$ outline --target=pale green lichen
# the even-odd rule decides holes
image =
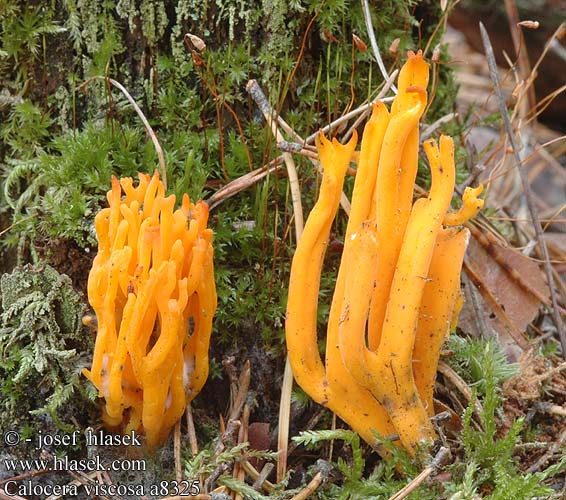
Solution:
[[[139,11],[137,8],[135,0],[119,0],[116,5],[116,11],[119,16],[123,19],[127,19],[130,32],[134,32],[136,29],[136,25],[135,18],[139,15]]]
[[[142,21],[142,32],[146,38],[150,46],[153,46],[163,35],[167,26],[168,21],[163,1],[142,0],[140,8],[140,13]]]
[[[0,318],[0,369],[1,414],[0,427],[4,428],[13,421],[15,410],[21,415],[21,406],[25,405],[31,414],[48,414],[59,428],[63,425],[57,413],[70,399],[77,390],[84,395],[85,389],[79,378],[80,367],[86,365],[86,360],[82,360],[78,352],[88,352],[92,343],[82,330],[81,319],[84,307],[80,297],[73,289],[70,278],[47,265],[40,267],[27,266],[15,268],[12,273],[3,274],[0,280],[1,311]]]

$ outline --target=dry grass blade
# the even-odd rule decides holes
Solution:
[[[251,366],[249,360],[247,360],[241,373],[239,377],[238,384],[238,391],[231,411],[229,415],[229,420],[233,420],[237,419],[242,411],[248,393],[251,375]]]
[[[528,209],[534,228],[537,239],[544,261],[544,266],[548,283],[550,289],[552,306],[551,311],[553,320],[557,330],[562,348],[562,355],[566,360],[566,333],[563,326],[562,319],[559,312],[551,263],[541,224],[536,209],[533,202],[530,184],[526,173],[523,169],[518,168],[520,179],[526,199]],[[501,115],[503,119],[509,142],[512,148],[517,168],[521,163],[521,161],[505,103],[501,90],[500,85],[495,58],[490,40],[484,25],[480,21],[480,29],[482,41],[485,50],[489,68],[490,76],[492,80]]]
[[[393,83],[397,77],[399,70],[397,69],[391,73],[388,80],[386,80],[382,88],[379,92],[377,96],[371,102],[367,104],[365,109],[349,128],[345,135],[342,138],[342,143],[346,143],[350,138],[354,130],[356,130],[362,122],[370,114],[371,110],[371,105],[378,101],[378,100],[382,100],[389,91],[393,85]]]
[[[472,391],[468,384],[448,365],[441,361],[438,365],[438,372],[440,373],[453,384],[464,397],[466,401],[466,407],[472,400]],[[480,402],[476,398],[474,409],[474,413],[480,423],[481,421],[481,415],[483,412],[483,408]]]
[[[81,89],[88,85],[92,80],[102,80],[110,83],[121,91],[132,106],[142,121],[155,147],[160,166],[161,179],[166,190],[167,188],[167,177],[166,168],[163,150],[158,140],[156,135],[144,114],[133,98],[124,86],[117,81],[111,78],[99,76],[94,76],[82,84]]]
[[[362,5],[367,31],[371,44],[373,52],[384,80],[388,80],[389,76],[382,59],[380,54],[375,35],[371,18],[371,14],[368,0],[362,0]],[[393,84],[391,87],[394,93],[397,94],[398,90]]]
[[[248,428],[249,424],[250,408],[248,404],[245,404],[242,417],[242,424],[239,430],[238,439],[238,445],[242,444],[248,441]],[[235,463],[234,467],[233,474],[234,479],[244,482],[246,473],[245,469],[241,466],[241,459]],[[234,500],[243,500],[243,496],[239,493],[234,494]],[[241,457],[243,460],[243,452]]]
[[[420,139],[421,145],[425,141],[430,137],[431,137],[434,132],[443,125],[455,119],[459,114],[451,112],[440,118],[426,128],[422,133]]]
[[[366,103],[351,111],[341,116],[331,123],[318,130],[309,136],[305,140],[306,144],[312,144],[320,133],[328,134],[328,133],[344,123],[366,111],[370,108],[370,105]],[[392,97],[385,97],[381,98],[377,98],[373,101],[380,100],[385,103],[390,102],[395,98]],[[394,73],[395,76],[398,73]]]
[[[518,28],[519,22],[519,14],[515,0],[504,0],[506,10],[509,21],[509,25],[516,56],[518,60],[519,75],[523,82],[531,72],[530,64],[527,52],[525,49],[525,40],[522,31]],[[522,104],[521,115],[525,116],[526,112],[535,106],[536,99],[533,85],[529,85],[526,91],[527,92],[528,100]]]
[[[281,390],[280,407],[278,423],[279,423],[278,440],[278,452],[279,452],[277,464],[277,482],[281,482],[285,476],[287,468],[289,437],[290,417],[291,399],[293,380],[293,373],[288,356],[286,360]]]
[[[185,415],[186,419],[187,431],[188,433],[192,456],[196,456],[198,453],[198,444],[192,411],[191,405],[189,404],[186,409]]]

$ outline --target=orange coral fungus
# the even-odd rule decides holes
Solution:
[[[91,370],[84,370],[84,374],[92,381],[105,401],[103,420],[110,427],[123,427],[125,432],[136,430],[145,433],[150,448],[162,443],[189,403],[199,393],[208,375],[208,350],[213,318],[216,308],[216,294],[213,271],[212,229],[207,229],[208,207],[203,201],[193,204],[185,193],[180,209],[174,210],[175,196],[165,196],[163,185],[156,172],[153,177],[140,173],[137,188],[131,178],[112,179],[112,189],[107,196],[109,207],[100,211],[94,220],[99,244],[88,281],[88,298],[97,316],[98,330]]]
[[[445,136],[423,143],[431,170],[432,184],[429,195],[413,203],[413,190],[417,167],[420,117],[426,108],[429,68],[421,53],[411,53],[399,76],[399,92],[389,112],[383,103],[374,104],[372,116],[364,129],[343,252],[328,321],[325,365],[319,358],[316,327],[320,275],[330,230],[337,208],[345,172],[353,156],[356,136],[346,146],[322,137],[318,147],[323,176],[318,200],[309,216],[292,262],[287,311],[286,336],[290,362],[297,381],[316,401],[334,411],[369,443],[375,446],[378,434],[397,434],[402,445],[412,454],[436,436],[429,417],[433,414],[432,394],[441,345],[450,330],[452,320],[459,310],[461,266],[469,235],[467,229],[454,228],[474,216],[482,206],[481,188],[466,190],[460,211],[448,213],[455,182],[454,147],[451,138]]]

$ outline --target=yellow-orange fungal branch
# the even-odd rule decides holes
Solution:
[[[98,330],[91,370],[82,371],[94,384],[105,401],[103,419],[107,426],[145,433],[150,449],[162,443],[177,420],[182,416],[185,408],[201,389],[208,374],[208,348],[216,304],[212,257],[212,231],[207,229],[208,209],[204,202],[191,203],[187,195],[183,196],[182,207],[174,211],[175,196],[165,197],[165,191],[157,173],[151,176],[139,173],[139,184],[135,187],[132,179],[112,179],[112,188],[107,197],[109,206],[94,217],[99,246],[88,280],[88,297],[98,319]],[[191,324],[196,325],[192,331],[188,331]]]
[[[396,263],[403,239],[412,201],[413,182],[401,182],[405,175],[401,163],[402,156],[408,138],[418,125],[418,121],[426,105],[426,92],[421,87],[416,87],[414,92],[409,93],[414,105],[392,117],[385,135],[380,157],[374,198],[377,228],[380,240],[388,243],[378,247],[378,267],[376,284],[372,293],[368,331],[370,348],[375,349],[379,343],[380,334]]]
[[[390,434],[393,430],[385,412],[367,390],[360,386],[344,368],[339,356],[327,358],[326,367],[322,362],[318,351],[316,326],[321,269],[330,229],[337,210],[345,173],[357,140],[355,135],[345,147],[322,136],[318,148],[323,171],[323,178],[318,199],[310,214],[292,262],[286,321],[286,337],[290,363],[297,383],[317,402],[330,409],[347,422],[370,444],[375,445],[377,441],[375,433]],[[328,332],[327,355],[331,349],[339,350],[337,344],[332,345],[332,334]]]
[[[325,370],[318,351],[316,326],[321,270],[331,225],[337,210],[345,172],[357,141],[356,134],[345,147],[331,141],[321,134],[317,144],[321,164],[323,168],[323,176],[318,199],[309,216],[293,258],[289,288],[286,319],[286,337],[289,360],[297,383],[318,403],[326,405],[330,399]]]
[[[394,433],[394,429],[385,410],[375,399],[364,385],[360,384],[344,365],[339,348],[339,328],[346,316],[342,316],[343,302],[349,300],[344,288],[348,267],[349,241],[355,228],[362,224],[370,215],[373,207],[372,203],[377,175],[377,166],[386,129],[389,123],[389,114],[384,104],[380,103],[374,107],[371,119],[365,126],[361,148],[359,165],[354,186],[350,213],[341,265],[338,274],[328,321],[326,351],[326,375],[334,399],[341,402],[344,407],[340,412],[336,411],[347,422],[356,422],[355,427],[369,444],[375,444],[375,434],[370,430],[372,429],[383,435]]]
[[[367,349],[365,359],[373,374],[371,391],[388,411],[403,444],[412,453],[424,442],[434,437],[434,432],[416,388],[412,370],[412,356],[420,305],[437,235],[452,196],[455,174],[452,139],[441,136],[440,148],[432,141],[425,142],[425,151],[430,160],[432,175],[432,187],[428,198],[417,200],[413,208],[407,227],[391,287],[377,355]]]
[[[442,229],[437,238],[420,308],[412,362],[415,383],[424,406],[429,416],[434,416],[433,393],[441,347],[454,325],[454,319],[459,314],[458,306],[460,295],[460,275],[464,256],[470,235],[469,230]]]
[[[443,224],[447,226],[454,226],[461,225],[477,215],[478,212],[480,211],[484,204],[484,200],[477,197],[483,192],[483,186],[481,183],[477,188],[466,187],[462,199],[462,205],[458,211],[446,214],[444,218]]]
[[[394,267],[411,210],[414,185],[418,166],[419,132],[418,120],[426,108],[427,98],[426,90],[429,80],[429,66],[424,59],[421,50],[416,53],[408,51],[408,59],[399,73],[398,86],[398,93],[392,104],[392,116],[399,115],[408,111],[418,102],[420,106],[418,117],[410,126],[404,143],[397,150],[384,152],[384,158],[380,160],[380,165],[393,161],[397,181],[395,187],[384,185],[384,189],[390,189],[395,198],[394,208],[389,204],[382,205],[378,221],[378,232],[382,235],[380,239],[389,241],[387,247],[380,250],[379,264],[383,271],[379,273],[381,278],[373,292],[368,329],[368,341],[371,350],[376,350],[380,340],[381,327],[385,311],[386,298],[390,288]],[[381,234],[388,219],[393,221],[394,233]],[[399,141],[403,141],[402,136],[397,136]]]

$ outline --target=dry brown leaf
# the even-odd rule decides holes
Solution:
[[[269,450],[270,446],[269,423],[263,422],[254,422],[249,425],[248,430],[248,441],[250,444],[250,449],[262,451]],[[262,468],[263,460],[251,456],[248,460],[255,468]]]
[[[489,251],[472,237],[466,258],[469,276],[473,272],[474,290],[465,290],[465,304],[460,316],[459,327],[468,334],[479,336],[497,336],[506,349],[510,358],[516,359],[528,345],[522,336],[528,324],[536,317],[541,304],[540,300],[517,281],[512,274],[516,271],[526,285],[544,297],[548,297],[549,292],[541,271],[536,263],[516,250],[492,243]],[[479,289],[475,288],[479,284]]]
[[[536,400],[541,397],[541,393],[543,380],[541,375],[548,371],[547,360],[543,357],[536,354],[535,350],[530,350],[522,355],[519,361],[519,373],[506,381],[503,385],[503,392],[507,399],[511,397],[516,399],[529,400]]]

